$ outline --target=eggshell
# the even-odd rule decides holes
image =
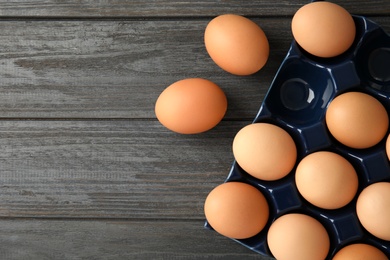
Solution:
[[[348,147],[360,149],[368,148],[375,145],[384,138],[388,130],[389,124],[389,120],[387,112],[384,106],[375,98],[367,94],[359,92],[348,92],[338,96],[330,102],[326,112],[326,124],[331,134],[340,142]]]
[[[386,153],[389,160],[390,160],[390,134],[389,134],[386,141]]]
[[[265,198],[261,192],[249,184],[237,182],[229,182],[219,185],[210,192],[205,201],[204,210],[206,218],[211,227],[219,233],[227,237],[238,239],[242,239],[252,237],[261,231],[267,223],[269,215],[269,208]]]
[[[326,230],[320,222],[312,217],[304,214],[295,213],[291,213],[282,216],[275,220],[271,225],[267,236],[267,240],[270,251],[277,260],[325,260],[330,248],[330,242],[328,234]]]
[[[354,197],[358,188],[358,176],[353,166],[343,157],[335,153],[324,151],[320,151],[308,155],[300,161],[297,167],[295,177],[297,188],[301,195],[307,200],[314,205],[326,209],[335,209],[340,208],[348,204]]]
[[[356,27],[352,16],[342,7],[336,4],[324,1],[310,3],[303,6],[296,12],[292,20],[292,32],[295,39],[302,48],[311,54],[320,57],[327,58],[339,55],[348,50],[354,41],[356,33]]]
[[[233,14],[225,14],[217,17],[209,22],[205,30],[204,38],[206,50],[214,62],[220,67],[228,72],[237,75],[249,75],[254,73],[261,69],[266,64],[269,54],[269,44],[266,36],[262,29],[254,22],[242,16]]]
[[[256,123],[245,126],[237,133],[233,141],[233,154],[238,164],[249,174],[258,179],[272,181],[282,178],[292,171],[297,159],[297,150],[293,139],[285,130],[275,125],[267,123]]]
[[[159,122],[169,129],[175,132],[185,134],[194,134],[204,132],[216,126],[223,118],[227,109],[227,99],[223,91],[214,83],[208,80],[199,78],[191,78],[178,81],[169,86],[161,93],[156,102],[155,107],[155,113]]]
[[[366,244],[352,244],[350,245],[345,247],[338,251],[332,259],[335,260],[388,260],[387,256],[380,250],[377,248],[373,246]]]
[[[365,229],[373,235],[381,239],[385,240],[390,241],[390,183],[386,182],[380,182],[369,185],[365,188],[360,194],[357,201],[356,208],[357,215],[360,222]]]

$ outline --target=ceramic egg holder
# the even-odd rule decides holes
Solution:
[[[254,123],[263,122],[272,123],[286,130],[292,137],[296,144],[298,152],[297,164],[304,156],[317,151],[330,151],[340,154],[350,162],[358,173],[359,183],[359,188],[355,198],[347,205],[337,210],[326,210],[314,206],[301,197],[296,187],[294,177],[296,166],[285,178],[275,181],[262,181],[251,176],[242,169],[235,161],[226,181],[238,181],[247,183],[259,189],[267,199],[270,207],[270,217],[266,226],[260,233],[250,238],[236,241],[254,251],[267,256],[272,256],[266,240],[268,230],[272,222],[279,217],[288,213],[302,213],[313,217],[322,223],[329,235],[330,241],[330,250],[327,258],[331,258],[340,248],[353,243],[365,243],[374,245],[390,256],[390,241],[385,241],[375,237],[364,230],[356,215],[356,200],[361,191],[370,184],[382,181],[390,182],[390,164],[386,154],[385,144],[389,131],[384,139],[379,144],[367,149],[354,149],[346,147],[334,139],[327,129],[325,122],[325,114],[328,104],[339,94],[350,91],[360,91],[371,95],[383,104],[390,116],[390,37],[376,24],[364,17],[358,16],[353,16],[356,26],[356,38],[351,48],[342,55],[332,58],[319,58],[311,55],[301,49],[294,40],[272,83],[256,117]],[[206,227],[212,228],[206,221]]]

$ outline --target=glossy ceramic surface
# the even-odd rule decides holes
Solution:
[[[346,206],[336,210],[324,210],[316,207],[304,200],[298,192],[294,181],[295,167],[286,178],[275,181],[262,181],[252,177],[243,170],[234,162],[228,177],[226,181],[239,181],[251,184],[259,189],[267,197],[270,207],[270,218],[264,230],[252,238],[236,241],[253,250],[264,255],[273,256],[268,248],[266,239],[268,228],[275,219],[286,213],[298,212],[313,216],[323,224],[328,231],[331,241],[331,249],[328,256],[329,260],[342,246],[357,242],[369,243],[379,248],[389,256],[390,252],[390,242],[378,239],[366,232],[359,222],[355,208],[357,197],[361,190],[368,185],[380,181],[390,181],[390,166],[385,149],[386,138],[373,147],[360,150],[349,148],[336,141],[330,134],[325,123],[325,113],[328,105],[336,95],[349,91],[360,91],[371,95],[380,101],[385,107],[390,116],[390,37],[376,24],[362,16],[353,16],[356,24],[357,32],[356,39],[352,47],[342,55],[327,59],[315,57],[307,53],[298,46],[296,42],[292,42],[289,52],[281,65],[254,121],[272,123],[285,129],[294,139],[298,150],[298,157],[297,164],[307,154],[317,151],[333,151],[343,156],[352,163],[359,175],[359,190],[353,201]],[[206,227],[210,227],[206,221]]]

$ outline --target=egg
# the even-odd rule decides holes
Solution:
[[[356,33],[356,27],[353,19],[349,12],[342,7],[336,4],[324,1],[319,1],[307,4],[301,7],[295,14],[292,20],[291,27],[294,38],[299,45],[306,51],[311,54],[319,57],[328,58],[342,54],[350,48],[354,41]]]
[[[352,244],[347,246],[343,248],[334,255],[333,260],[357,260],[355,259],[364,260],[388,260],[387,256],[380,250],[377,248],[371,245],[359,243],[360,244]]]
[[[375,98],[368,94],[357,92],[348,92],[340,95],[331,101],[327,109],[325,118],[327,127],[334,138],[343,144],[351,148],[362,149],[372,147],[381,141],[385,136],[388,130],[389,124],[389,120],[387,112],[384,106]]]
[[[214,230],[223,235],[230,238],[243,239],[251,237],[259,233],[265,226],[268,220],[269,214],[269,209],[268,204],[263,194],[257,189],[249,184],[238,182],[227,182],[216,187],[210,192],[205,201],[204,208],[205,215],[208,222]]]
[[[327,232],[323,225],[317,220],[310,216],[299,213],[289,213],[278,218],[272,223],[268,231],[267,238],[267,242],[270,250],[274,257],[279,260],[325,260],[330,248],[330,240]]]
[[[390,160],[390,134],[389,134],[386,141],[386,153],[389,160]]]
[[[384,240],[390,241],[390,182],[379,182],[370,185],[363,189],[363,190],[359,195],[356,205],[356,212],[359,220],[362,225],[368,232],[377,237]]]
[[[269,181],[281,179],[289,173],[290,173],[295,165],[297,157],[297,149],[293,139],[285,130],[275,125],[267,123],[255,123],[243,127],[234,137],[232,148],[234,157],[239,166],[249,174],[256,178]]]
[[[200,78],[191,78],[178,81],[170,85],[159,95],[155,105],[155,114],[160,123],[172,131],[183,134],[197,134],[211,129],[217,125],[223,118],[227,110],[227,99],[222,89],[214,83],[208,80]]]
[[[335,153],[326,151],[320,151],[308,155],[300,161],[296,169],[295,180],[297,188],[301,195],[309,202],[318,207],[326,209],[335,209],[340,208],[348,204],[355,197],[358,187],[358,176],[353,166],[343,157]]]
[[[268,40],[263,30],[254,22],[242,16],[233,14],[223,14],[211,20],[206,27],[204,37],[205,46],[208,53],[212,59],[218,66],[226,71],[236,75],[250,75],[260,70],[267,62],[269,54],[269,45]]]

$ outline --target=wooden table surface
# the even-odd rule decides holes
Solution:
[[[103,0],[65,1],[47,0],[0,0],[0,163],[1,167],[0,192],[0,259],[267,259],[229,239],[203,228],[204,221],[203,204],[208,193],[226,178],[233,161],[231,146],[233,138],[238,130],[252,121],[277,70],[287,51],[292,39],[290,25],[292,14],[308,0],[282,1],[267,0],[249,1],[229,1]],[[196,135],[178,135],[164,128],[155,118],[154,105],[159,94],[171,83],[188,77],[201,77],[214,81],[226,92],[229,104],[226,116],[217,127],[205,133]],[[212,18],[223,13],[233,13],[247,16],[263,28],[269,39],[271,51],[268,63],[259,73],[245,77],[231,75],[216,66],[205,51],[203,36],[205,27]],[[390,32],[390,0],[340,0],[336,2],[352,13],[367,16]]]

